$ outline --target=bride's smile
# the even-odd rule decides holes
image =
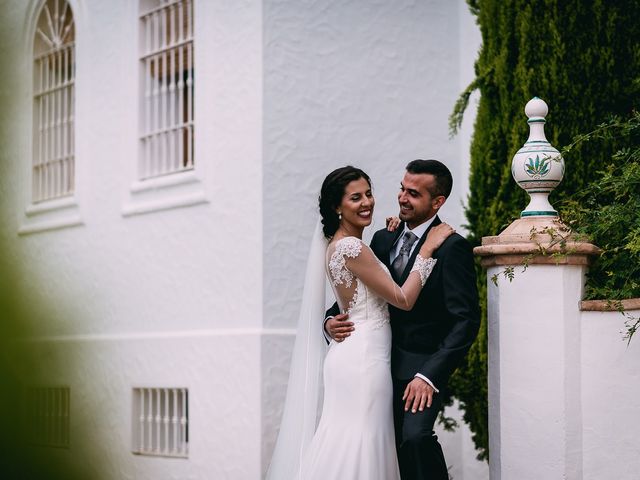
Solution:
[[[336,210],[341,218],[340,225],[341,229],[350,235],[361,237],[362,231],[365,227],[371,224],[375,201],[369,182],[364,178],[360,178],[347,184],[345,191],[340,204]]]

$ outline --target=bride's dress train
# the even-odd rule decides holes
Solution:
[[[300,480],[330,480],[335,479],[390,480],[399,479],[394,433],[392,403],[392,383],[390,371],[391,332],[387,302],[369,289],[345,267],[345,258],[358,256],[362,248],[368,248],[352,236],[337,241],[334,249],[328,249],[328,268],[330,280],[338,299],[345,297],[335,288],[339,285],[352,291],[352,297],[348,304],[349,318],[356,326],[350,337],[340,343],[331,341],[324,363],[324,401],[322,415],[314,437],[302,462]]]

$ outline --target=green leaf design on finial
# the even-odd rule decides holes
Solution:
[[[549,173],[550,169],[550,159],[547,157],[540,159],[539,155],[536,155],[535,160],[533,158],[529,157],[524,165],[526,173],[531,176],[544,176]]]

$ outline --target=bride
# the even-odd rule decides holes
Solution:
[[[396,284],[385,267],[362,241],[363,229],[371,223],[375,203],[368,175],[360,169],[348,166],[332,171],[323,182],[319,201],[323,239],[318,231],[311,248],[300,317],[292,361],[286,402],[278,440],[267,476],[271,480],[392,480],[400,478],[395,446],[392,405],[392,382],[390,368],[391,333],[387,304],[406,310],[412,308],[436,261],[431,258],[433,252],[454,230],[445,223],[431,229],[419,253],[409,276],[401,287]],[[346,341],[338,343],[332,340],[327,348],[321,332],[324,307],[323,277],[325,271],[342,312],[347,312],[356,329]]]

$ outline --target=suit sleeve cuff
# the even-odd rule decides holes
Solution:
[[[433,388],[436,393],[440,393],[439,391],[435,386],[428,378],[423,375],[419,373],[417,373],[413,376],[423,380],[427,383]]]
[[[335,317],[332,316],[329,316],[325,318],[323,324],[323,334],[327,342],[328,343],[329,343],[333,340],[326,330],[326,322],[331,319]]]

